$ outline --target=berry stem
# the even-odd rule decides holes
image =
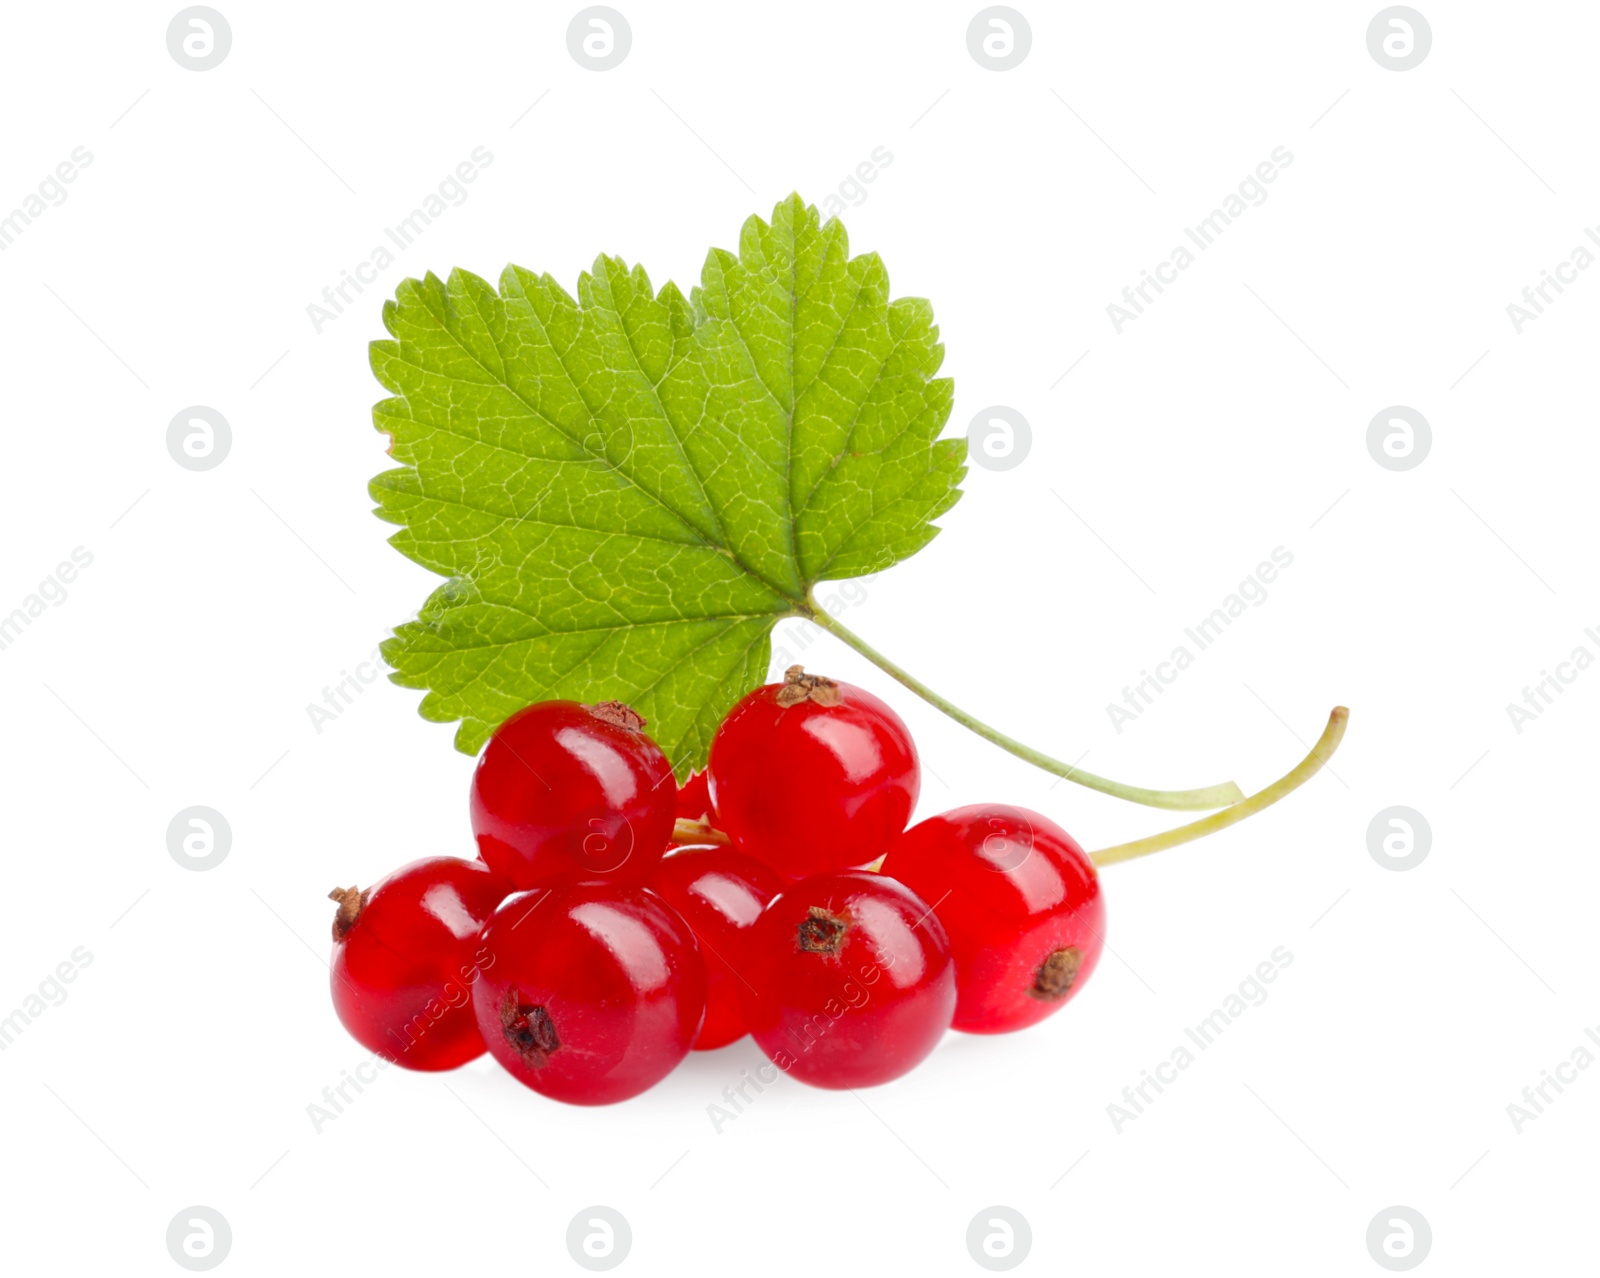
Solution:
[[[726,845],[730,843],[728,835],[706,822],[679,818],[674,823],[673,842],[680,845],[699,844],[711,844]]]
[[[353,885],[349,888],[335,888],[328,893],[328,899],[335,901],[338,906],[332,930],[334,942],[342,941],[357,921],[365,905],[365,897],[359,888]]]
[[[1302,785],[1317,773],[1338,748],[1345,733],[1349,712],[1346,707],[1338,706],[1331,713],[1326,728],[1307,756],[1291,771],[1267,787],[1239,803],[1191,823],[1141,839],[1109,847],[1092,853],[1091,858],[1098,868],[1153,853],[1206,836],[1226,828],[1272,805]]]
[[[1138,804],[1169,810],[1207,811],[1239,803],[1245,797],[1236,784],[1230,782],[1192,790],[1158,790],[1127,785],[1089,772],[1046,755],[1002,733],[949,702],[842,625],[813,601],[808,619],[854,649],[914,693],[979,736],[1046,771],[1088,788]]]

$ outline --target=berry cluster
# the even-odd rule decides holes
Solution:
[[[707,768],[678,788],[670,763],[626,704],[549,701],[512,715],[487,743],[472,779],[471,814],[480,859],[430,858],[404,867],[368,890],[338,889],[332,991],[340,1020],[364,1046],[416,1070],[452,1069],[487,1050],[528,1088],[569,1103],[602,1104],[630,1098],[659,1081],[693,1050],[721,1047],[748,1033],[777,1066],[801,1081],[830,1089],[869,1086],[899,1077],[927,1056],[947,1028],[994,1034],[1033,1025],[1063,1005],[1091,975],[1103,945],[1104,907],[1094,864],[1067,833],[1038,813],[1001,805],[965,806],[906,828],[921,786],[917,753],[900,716],[869,691],[790,668],[783,683],[759,687],[736,704],[715,732]]]

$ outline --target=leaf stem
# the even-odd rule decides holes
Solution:
[[[1135,803],[1170,810],[1212,810],[1240,802],[1245,796],[1233,782],[1191,790],[1158,790],[1132,786],[1104,778],[1039,752],[990,726],[946,700],[838,622],[812,600],[808,619],[851,647],[911,691],[981,737],[1044,770],[1085,787]]]
[[[1212,834],[1234,824],[1275,803],[1302,785],[1318,772],[1339,747],[1345,733],[1349,712],[1345,706],[1333,708],[1324,732],[1306,757],[1291,771],[1256,794],[1224,810],[1185,825],[1152,836],[1106,848],[1092,853],[1091,858],[1096,865],[1102,867],[1153,853]]]

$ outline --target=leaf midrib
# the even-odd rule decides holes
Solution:
[[[502,641],[465,645],[452,643],[450,653],[484,651],[560,637],[591,634],[613,634],[618,632],[671,626],[678,627],[706,622],[728,623],[724,630],[737,623],[770,619],[775,621],[794,614],[761,612],[749,614],[719,614],[643,622],[624,622],[614,625],[565,628],[546,627],[541,633]],[[516,604],[485,599],[482,606],[509,610],[538,621],[534,615]],[[429,623],[420,621],[411,624],[429,628]]]
[[[621,476],[633,487],[648,497],[677,520],[701,543],[730,559],[746,574],[782,598],[804,608],[804,602],[748,564],[733,547],[710,540],[661,495],[622,468],[611,463],[609,459],[587,447],[583,440],[574,438],[532,404],[500,374],[486,365],[424,300],[423,309],[438,328],[469,360],[483,371],[492,381],[526,409],[531,416],[574,445],[589,457],[607,467],[610,472]],[[554,355],[572,390],[583,404],[591,422],[597,426],[601,424],[566,363],[564,356],[530,305],[528,309],[543,338]],[[540,460],[513,448],[477,441],[528,460]],[[401,361],[427,375],[429,370],[401,356]],[[507,299],[490,287],[490,291],[503,306]],[[475,438],[450,431],[462,438]],[[798,572],[798,561],[794,560]]]

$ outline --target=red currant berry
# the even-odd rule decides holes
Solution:
[[[619,701],[589,706],[567,701],[546,701],[517,712],[495,731],[479,760],[471,787],[471,819],[482,860],[521,890],[565,880],[600,880],[639,884],[646,882],[672,834],[677,792],[668,760],[643,730],[645,720]]]
[[[343,1025],[363,1046],[404,1067],[421,1070],[450,1070],[482,1054],[484,1045],[470,1006],[470,989],[481,973],[480,928],[512,888],[480,862],[448,857],[415,860],[362,893],[354,887],[329,893],[340,904],[333,927],[332,992],[335,1009]]]
[[[931,909],[909,889],[878,873],[852,872],[803,879],[773,898],[756,924],[747,949],[747,982],[737,987],[745,1019],[758,1045],[778,1067],[803,1082],[826,1088],[864,1087],[887,1082],[909,1071],[930,1053],[950,1023],[956,1000],[955,972],[946,933]]]
[[[659,863],[651,886],[684,920],[696,936],[707,971],[708,983],[706,1018],[694,1046],[697,1051],[718,1048],[737,1040],[747,1032],[738,998],[749,931],[767,904],[786,884],[786,880],[765,864],[725,846],[691,846],[675,851]]]
[[[710,801],[708,787],[707,773],[703,770],[693,774],[678,791],[676,810],[677,817],[685,820],[698,821],[704,819],[710,811]]]
[[[624,1100],[650,1088],[687,1056],[702,1023],[706,1000],[706,973],[692,932],[677,914],[650,890],[606,884],[564,884],[513,896],[491,917],[480,938],[490,960],[471,993],[478,1026],[491,1053],[520,1081],[539,1093],[567,1103],[598,1105]]]
[[[955,959],[959,996],[952,1027],[972,1033],[1002,1033],[1035,1024],[1063,1006],[1093,973],[1103,946],[1105,912],[1096,869],[1084,851],[1064,830],[1040,814],[1015,806],[984,804],[955,809],[916,824],[891,846],[881,870],[930,900],[949,934]]]
[[[916,752],[905,724],[889,706],[864,689],[806,674],[797,665],[787,671],[785,682],[757,688],[735,705],[716,732],[710,749],[710,793],[717,824],[741,850],[793,878],[868,864],[880,856],[889,841],[903,832],[919,793],[920,773]]]

